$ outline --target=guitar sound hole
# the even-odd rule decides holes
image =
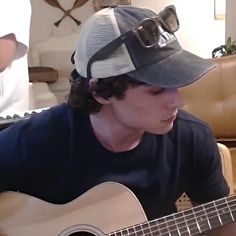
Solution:
[[[75,225],[68,228],[63,231],[59,236],[105,236],[105,234],[97,228],[93,226],[84,224],[80,225]]]
[[[67,235],[70,236],[94,236],[92,233],[80,231],[81,232],[75,232]]]

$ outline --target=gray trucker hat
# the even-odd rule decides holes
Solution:
[[[173,88],[182,87],[192,83],[201,77],[215,65],[208,60],[197,56],[183,49],[180,45],[174,33],[167,32],[163,26],[159,25],[159,37],[158,42],[154,47],[148,48],[143,47],[137,37],[128,37],[114,50],[96,60],[91,63],[91,69],[88,70],[88,64],[90,60],[97,52],[102,51],[105,46],[118,38],[120,38],[128,32],[136,27],[139,22],[145,19],[158,17],[158,15],[149,9],[122,5],[113,7],[106,8],[99,11],[89,18],[87,22],[84,24],[80,33],[79,41],[74,55],[75,67],[78,73],[83,77],[100,78],[104,78],[126,74],[133,78],[145,83],[158,86],[165,88]]]

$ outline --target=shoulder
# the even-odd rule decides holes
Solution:
[[[57,105],[43,111],[35,115],[32,115],[29,119],[22,122],[22,125],[27,124],[25,125],[30,126],[33,128],[38,128],[47,127],[50,129],[53,127],[60,125],[66,127],[66,126],[70,119],[73,115],[73,113],[69,106],[66,103],[62,103],[64,104]]]
[[[1,26],[0,29],[0,37],[3,37],[7,35],[14,34],[14,42],[16,39],[17,45],[17,49],[15,58],[18,59],[24,56],[26,57],[29,48],[30,26],[31,22],[32,10],[30,1],[26,0],[22,1],[8,0],[1,4],[0,15]],[[8,22],[9,23],[5,24],[1,22],[6,22],[4,21]]]
[[[193,126],[194,128],[196,127],[209,128],[209,125],[205,122],[199,118],[194,115],[183,110],[179,110],[177,117],[177,122],[181,125],[183,124]]]
[[[78,129],[76,125],[79,121],[81,127],[83,126],[82,122],[86,119],[80,115],[75,115],[76,113],[71,110],[69,106],[65,102],[65,104],[58,105],[51,108],[40,113],[32,115],[31,117],[17,122],[0,132],[0,147],[1,153],[10,153],[18,151],[19,155],[23,155],[25,149],[29,157],[32,153],[32,157],[37,152],[39,156],[41,152],[46,153],[48,149],[48,153],[52,151],[57,152],[61,155],[59,150],[64,150],[69,147],[70,142],[76,134],[75,128]],[[8,150],[12,147],[14,147],[14,150]],[[77,118],[79,120],[77,123]]]
[[[176,121],[175,121],[173,130],[177,129],[180,130],[180,129],[184,132],[198,133],[204,132],[211,133],[212,133],[212,131],[209,125],[209,124],[197,117],[183,110],[179,110]]]
[[[69,114],[71,113],[69,107],[65,104],[61,104],[42,111],[36,114],[34,113],[31,115],[13,124],[9,127],[4,130],[0,133],[0,137],[1,139],[1,135],[6,136],[7,134],[16,133],[22,133],[20,132],[28,133],[35,132],[39,133],[43,132],[47,132],[51,130],[56,126],[60,125],[66,127],[67,121],[71,115]]]
[[[195,116],[185,111],[181,110],[180,110],[174,123],[173,129],[170,131],[168,135],[173,139],[183,143],[183,144],[188,145],[192,148],[194,147],[198,147],[207,145],[207,146],[211,147],[215,145],[215,138],[213,133],[210,127],[207,123]]]
[[[70,130],[75,128],[75,125],[79,124],[82,127],[83,123],[87,122],[88,117],[87,115],[83,115],[81,112],[72,110],[70,106],[66,103],[62,103],[62,104],[54,106],[48,109],[46,109],[41,112],[37,114],[34,114],[27,119],[25,119],[16,123],[10,127],[9,126],[10,129],[19,130],[24,130],[24,132],[28,132],[28,130],[40,132],[38,133],[50,133],[50,132],[55,135],[55,133],[60,133],[62,134]]]

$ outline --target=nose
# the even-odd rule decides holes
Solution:
[[[175,89],[168,89],[168,96],[169,98],[167,104],[167,108],[179,108],[183,107],[185,102],[184,101],[184,100],[181,95],[178,89],[177,88]]]

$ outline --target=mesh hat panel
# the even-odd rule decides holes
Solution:
[[[84,77],[87,77],[87,73],[85,69],[89,60],[93,54],[110,42],[121,35],[116,19],[114,15],[114,11],[108,11],[108,9],[103,9],[92,17],[88,21],[86,25],[86,29],[82,32],[80,38],[80,42],[76,50],[75,57],[75,63],[77,72]],[[97,61],[92,64],[91,70],[93,78],[101,78],[113,76],[126,73],[135,70],[132,61],[125,45],[120,46],[122,47],[117,48],[110,56],[105,59],[101,61]],[[96,15],[101,15],[103,16],[97,19]],[[106,75],[104,77],[104,71],[106,71]]]

